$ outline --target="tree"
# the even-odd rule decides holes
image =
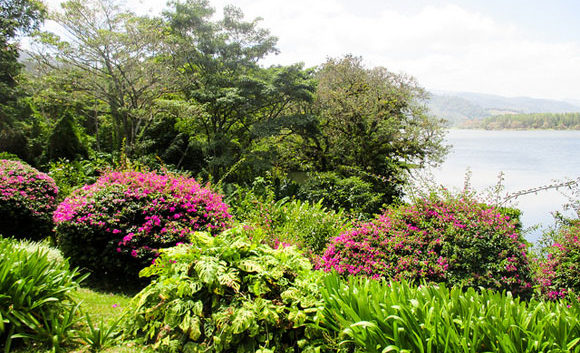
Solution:
[[[67,33],[61,38],[51,33],[44,33],[40,38],[49,50],[45,53],[37,56],[48,67],[78,74],[74,82],[77,90],[86,92],[107,105],[112,129],[113,150],[119,150],[124,142],[130,151],[151,121],[155,101],[167,90],[167,81],[165,67],[157,62],[159,56],[162,51],[162,37],[165,29],[161,20],[144,17],[139,17],[115,4],[113,0],[71,0],[62,4],[63,12],[51,13],[51,18],[61,25]]]
[[[23,99],[27,94],[18,86],[18,79],[22,66],[18,61],[19,53],[18,37],[27,34],[36,29],[43,19],[44,11],[42,3],[32,0],[0,0],[0,148],[4,151],[15,153],[24,158],[28,156],[23,146],[26,146],[26,137],[21,126],[30,114],[30,109]]]
[[[302,134],[302,143],[295,152],[313,171],[337,171],[346,177],[356,176],[373,183],[376,189],[384,195],[384,202],[391,202],[400,195],[399,187],[403,182],[404,173],[418,167],[439,162],[448,150],[443,144],[444,130],[444,121],[428,116],[425,104],[428,95],[411,77],[392,73],[381,67],[369,69],[364,67],[361,58],[346,56],[339,59],[331,59],[321,66],[316,76],[318,83],[314,108],[317,118],[317,126],[316,133]]]
[[[163,13],[171,29],[168,41],[171,64],[177,71],[176,80],[179,86],[180,96],[161,102],[163,107],[178,117],[178,130],[189,135],[188,150],[200,151],[203,156],[205,173],[218,180],[237,166],[237,173],[255,173],[268,168],[269,152],[259,146],[259,141],[280,130],[280,121],[291,113],[290,107],[297,101],[312,101],[314,86],[308,73],[299,65],[266,69],[260,67],[257,62],[265,56],[277,52],[275,46],[276,38],[270,35],[269,31],[258,26],[260,20],[244,21],[242,11],[233,7],[225,7],[222,19],[212,20],[215,11],[206,0],[189,0],[184,3],[170,2],[171,9]]]

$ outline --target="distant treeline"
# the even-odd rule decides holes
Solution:
[[[473,128],[493,130],[510,129],[546,129],[569,130],[580,130],[580,112],[578,113],[543,113],[521,114],[513,114],[499,115],[486,118],[482,120],[472,120],[466,121],[462,126],[466,128]]]

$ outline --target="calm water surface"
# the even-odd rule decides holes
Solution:
[[[447,141],[453,147],[444,164],[432,172],[438,182],[450,188],[463,188],[465,175],[468,168],[472,171],[471,184],[477,190],[482,190],[497,183],[499,173],[504,172],[506,191],[510,193],[549,184],[556,180],[562,180],[566,178],[577,179],[580,175],[580,131],[507,131],[461,130],[454,129],[449,131]],[[524,227],[530,227],[537,224],[547,227],[553,224],[552,212],[562,210],[562,205],[567,200],[557,190],[551,190],[519,197],[514,205],[522,210]],[[526,236],[533,243],[539,239],[541,230],[529,232]]]

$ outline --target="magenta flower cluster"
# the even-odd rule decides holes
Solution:
[[[59,244],[67,256],[71,257],[71,262],[95,271],[105,270],[114,273],[119,261],[112,261],[107,267],[102,257],[125,258],[124,262],[139,258],[141,265],[150,264],[159,249],[173,246],[181,242],[188,242],[188,235],[194,231],[208,231],[215,233],[229,227],[231,216],[221,196],[207,187],[203,187],[193,179],[182,176],[158,174],[154,172],[121,171],[106,174],[99,178],[94,184],[85,186],[75,191],[57,207],[54,217]]]
[[[56,197],[58,193],[58,189],[53,179],[47,175],[22,162],[9,160],[0,160],[0,234],[20,236],[27,236],[33,238],[38,238],[49,235],[52,227],[52,214],[57,205]]]
[[[334,270],[347,275],[361,275],[374,278],[406,279],[413,281],[425,280],[463,286],[482,287],[511,291],[520,294],[531,293],[532,279],[526,252],[527,247],[510,219],[494,208],[467,198],[449,196],[446,200],[434,197],[391,209],[371,222],[363,224],[334,238],[319,261],[318,267],[327,271]]]
[[[580,222],[578,222],[562,227],[556,235],[557,241],[553,242],[547,249],[548,254],[546,258],[540,262],[539,268],[537,276],[541,293],[546,298],[553,300],[563,298],[573,298],[580,299]]]

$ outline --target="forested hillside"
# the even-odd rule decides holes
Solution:
[[[469,128],[478,128],[491,130],[510,129],[545,129],[568,130],[580,130],[580,113],[538,113],[534,114],[511,114],[495,116],[486,118],[480,121],[474,120],[465,122],[461,126]]]

